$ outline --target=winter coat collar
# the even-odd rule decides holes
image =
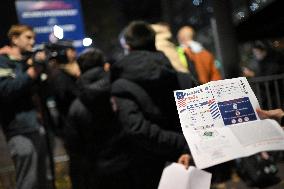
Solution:
[[[158,51],[154,52],[148,51],[133,51],[128,55],[121,60],[113,65],[112,68],[111,79],[113,81],[119,78],[123,78],[129,80],[147,88],[158,87],[162,84],[166,84],[168,78],[170,78],[176,74],[171,65],[169,61],[164,54]]]
[[[84,102],[88,104],[90,104],[97,103],[101,98],[103,96],[109,95],[110,91],[109,74],[104,71],[103,68],[97,68],[99,67],[89,70],[82,74],[78,81],[79,91],[79,98]]]

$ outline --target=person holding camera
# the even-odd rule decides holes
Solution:
[[[50,96],[52,97],[56,105],[56,108],[58,112],[58,117],[53,119],[56,119],[56,125],[55,123],[54,133],[61,138],[65,143],[66,125],[66,118],[71,104],[75,99],[78,95],[79,91],[76,82],[80,74],[79,66],[76,61],[76,52],[73,46],[71,41],[62,41],[64,40],[51,44],[46,47],[51,54],[55,54],[55,56],[50,56],[48,62],[48,79],[47,84],[48,82]]]
[[[33,46],[35,42],[35,34],[32,28],[26,25],[13,25],[9,30],[8,35],[10,42],[10,46],[5,54],[0,54],[0,125],[2,125],[10,153],[15,165],[16,177],[16,189],[44,189],[53,188],[53,184],[48,178],[48,173],[51,169],[48,168],[49,162],[47,146],[46,133],[43,124],[43,112],[41,110],[39,97],[36,90],[38,81],[39,83],[40,70],[35,66],[33,66],[33,61],[29,58],[24,57],[27,54],[31,54]],[[37,58],[44,59],[44,54],[37,54]]]

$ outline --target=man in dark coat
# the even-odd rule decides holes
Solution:
[[[48,90],[50,98],[54,103],[57,114],[53,115],[54,125],[53,129],[55,134],[64,139],[65,135],[66,118],[71,104],[77,96],[79,91],[78,90],[76,82],[80,74],[79,69],[77,64],[74,60],[76,57],[75,50],[70,41],[59,41],[56,43],[52,44],[46,47],[51,53],[49,54],[57,54],[50,58],[49,62],[48,71],[48,84],[49,90]],[[74,52],[72,54],[68,51]]]
[[[27,60],[24,55],[28,52],[31,52],[35,41],[34,39],[35,35],[31,27],[24,25],[13,25],[7,34],[10,40],[10,52],[0,56],[0,124],[2,125],[7,141],[10,152],[15,165],[16,177],[16,189],[43,189],[52,188],[52,185],[48,178],[48,170],[50,171],[47,166],[47,149],[46,132],[43,126],[43,113],[41,110],[41,105],[39,100],[38,91],[36,89],[39,83],[39,77],[40,73],[35,66],[33,61],[31,59]]]
[[[134,189],[152,189],[157,188],[161,174],[166,161],[177,161],[182,154],[188,151],[185,139],[181,133],[180,126],[173,96],[173,90],[179,89],[177,74],[171,66],[169,61],[163,53],[156,51],[155,44],[155,33],[148,23],[138,21],[130,23],[124,31],[125,42],[125,46],[130,51],[123,59],[113,65],[111,70],[112,90],[112,95],[116,105],[118,122],[124,138],[127,142],[124,152],[128,159],[125,174],[129,173],[128,180],[129,185]],[[187,164],[189,160],[188,155],[184,156]]]
[[[102,52],[99,49],[93,48],[82,53],[78,59],[79,66],[82,74],[78,81],[79,92],[78,96],[71,105],[68,115],[68,122],[66,132],[66,145],[70,158],[70,172],[73,189],[89,189],[127,188],[125,185],[127,178],[123,173],[123,167],[125,156],[118,152],[120,148],[126,145],[120,137],[119,127],[116,127],[114,114],[110,100],[110,88],[109,73],[104,66],[105,64]]]

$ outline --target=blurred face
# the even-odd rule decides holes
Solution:
[[[35,39],[35,33],[32,31],[26,31],[24,32],[18,36],[15,36],[12,40],[12,41],[14,45],[15,46],[19,48],[21,52],[32,51],[33,45],[34,47]]]
[[[186,27],[187,28],[183,28],[179,31],[177,36],[179,44],[182,45],[188,46],[186,45],[188,45],[188,41],[189,42],[193,39],[193,35],[194,33],[193,29]]]
[[[68,59],[69,62],[72,62],[76,60],[77,54],[75,49],[69,48],[66,50],[66,55]]]
[[[252,51],[255,58],[255,59],[259,61],[264,59],[266,55],[267,54],[265,50],[257,49],[258,48],[253,48]]]

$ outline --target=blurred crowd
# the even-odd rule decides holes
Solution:
[[[243,75],[246,77],[253,77],[266,76],[280,74],[284,73],[284,66],[283,64],[284,60],[284,56],[283,52],[274,48],[273,44],[267,41],[255,41],[251,43],[250,51],[252,51],[246,56],[251,56],[251,58],[247,61],[245,66],[243,66]]]
[[[178,46],[174,43],[170,27],[165,23],[150,24],[143,21],[133,21],[122,30],[119,40],[124,52],[123,57],[111,64],[107,62],[107,58],[99,48],[89,48],[78,54],[70,41],[58,41],[53,44],[45,44],[43,48],[34,50],[35,34],[31,27],[24,25],[13,25],[7,34],[11,44],[0,49],[0,122],[6,138],[11,156],[15,164],[17,189],[45,189],[54,188],[53,147],[54,136],[61,137],[69,157],[70,176],[73,189],[105,189],[112,188],[135,189],[156,189],[162,172],[167,162],[177,162],[183,164],[186,168],[190,165],[194,165],[188,146],[182,133],[173,95],[174,90],[191,88],[210,81],[223,79],[221,68],[215,65],[217,59],[195,39],[195,30],[189,26],[181,27],[177,34]],[[283,61],[282,56],[270,50],[264,43],[256,42],[252,50],[255,59],[243,68],[243,74],[248,77],[283,73]],[[283,123],[283,111],[279,109],[274,112],[258,110],[262,118],[271,117]],[[223,173],[222,165],[208,171]]]

